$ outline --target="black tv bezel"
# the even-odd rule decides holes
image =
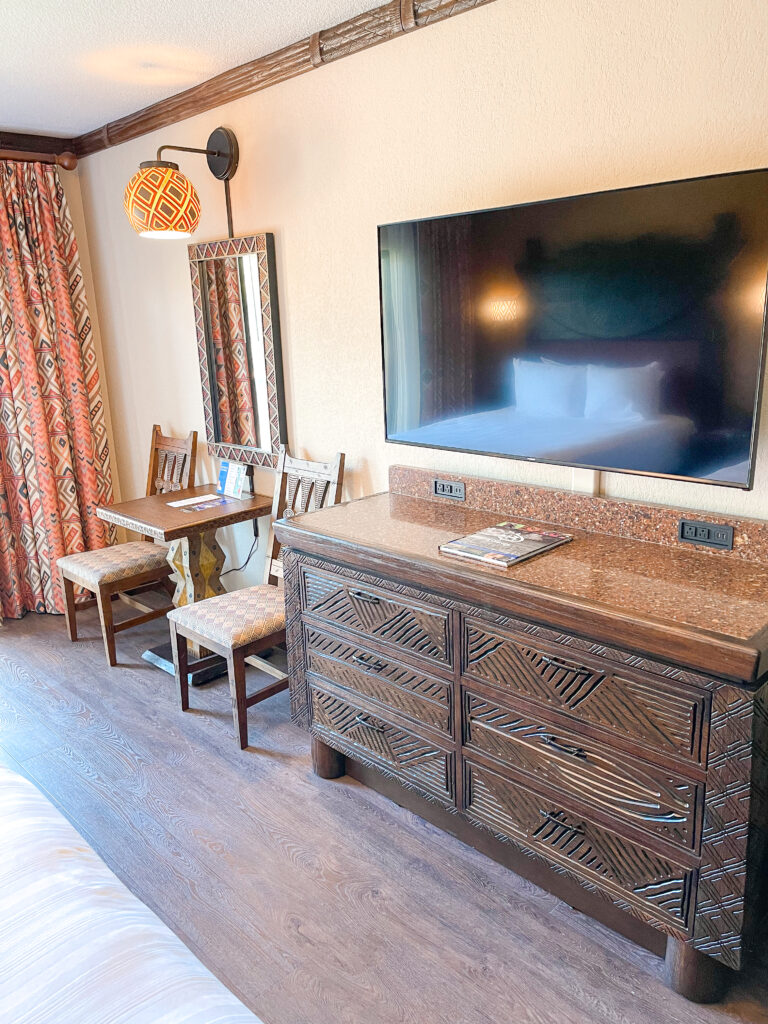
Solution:
[[[385,443],[513,460],[529,464],[559,466],[568,468],[669,480],[748,491],[753,489],[764,385],[766,350],[766,316],[768,312],[768,267],[764,292],[757,386],[754,403],[749,453],[748,479],[745,484],[712,479],[563,461],[520,455],[512,455],[484,450],[462,448],[400,440],[390,437],[387,418],[386,363],[383,306],[383,291],[381,267],[381,229],[400,225],[425,223],[460,216],[497,212],[621,192],[632,192],[661,186],[732,177],[761,172],[768,173],[768,166],[735,171],[696,176],[555,197],[526,202],[401,221],[396,221],[377,226],[377,242],[379,293],[379,316],[385,436]]]

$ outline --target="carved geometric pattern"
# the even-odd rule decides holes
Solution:
[[[167,554],[168,561],[173,569],[173,581],[176,585],[173,601],[177,608],[226,593],[220,577],[225,558],[224,554],[216,539],[216,530],[211,530],[204,533],[194,533],[170,542]]]
[[[311,713],[302,654],[301,606],[301,576],[309,568],[331,574],[351,585],[372,586],[443,610],[455,609],[475,621],[465,624],[478,631],[493,626],[522,635],[521,647],[529,647],[525,640],[545,641],[563,651],[563,660],[579,664],[580,651],[618,667],[633,668],[658,679],[629,680],[605,670],[605,680],[572,710],[550,702],[554,687],[546,703],[575,719],[610,727],[619,735],[628,735],[657,748],[707,762],[707,749],[701,750],[712,701],[712,719],[709,731],[709,757],[701,847],[701,876],[696,913],[681,927],[679,911],[660,920],[658,912],[648,912],[649,901],[664,900],[663,891],[622,895],[618,888],[608,896],[615,905],[681,938],[734,969],[741,964],[748,840],[758,856],[768,845],[768,834],[759,817],[768,817],[768,788],[763,767],[754,792],[756,803],[750,819],[749,794],[754,729],[768,748],[768,720],[764,721],[765,687],[761,696],[694,671],[507,615],[492,612],[402,583],[385,579],[312,556],[288,552],[285,579],[289,611],[288,638],[292,711],[295,722],[310,727]],[[607,893],[605,879],[598,886],[591,875],[548,857],[548,866],[591,890]],[[603,710],[598,697],[617,687],[620,712]],[[757,913],[752,895],[764,885],[762,860],[750,879],[750,908]],[[693,874],[684,872],[685,895],[673,892],[672,905],[682,906],[691,893]],[[386,767],[351,748],[346,753],[391,775]],[[539,861],[544,856],[521,842],[524,853]],[[466,666],[469,652],[465,627],[463,658]],[[528,680],[534,674],[531,662],[521,657],[528,671]],[[328,731],[328,743],[340,750],[340,744]],[[423,793],[419,785],[400,779],[404,785]],[[510,839],[502,830],[486,825],[501,838]],[[488,680],[506,687],[509,681]],[[482,679],[474,664],[470,672]],[[671,684],[682,683],[677,693]]]
[[[702,841],[702,863],[700,867],[695,925],[692,943],[695,948],[738,970],[741,961],[748,836],[750,816],[750,792],[754,694],[739,687],[723,684],[714,691],[712,709],[706,794]]]
[[[286,606],[286,649],[290,696],[291,720],[304,729],[310,728],[311,707],[304,661],[305,657],[303,641],[301,595],[301,561],[297,551],[283,546],[282,553],[283,581]]]
[[[441,611],[411,605],[401,600],[391,600],[382,593],[353,587],[337,577],[307,571],[303,573],[304,582],[305,610],[338,626],[380,639],[426,658],[445,663],[451,662],[448,615]]]
[[[693,882],[693,872],[558,807],[546,798],[473,764],[467,763],[466,814],[476,823],[489,829],[501,840],[514,843],[541,855],[551,864],[563,866],[573,872],[581,883],[590,883],[609,897],[645,919],[686,927]]]
[[[453,756],[428,741],[367,712],[361,710],[333,695],[312,687],[313,718],[312,733],[335,748],[356,758],[361,754],[386,767],[398,778],[406,780],[448,806],[453,803]]]
[[[353,691],[361,693],[414,719],[424,722],[450,734],[451,730],[451,689],[448,683],[432,678],[380,655],[310,627],[305,627],[305,645],[307,669],[313,673]]]
[[[177,452],[161,449],[157,450],[157,471],[155,476],[154,483],[157,493],[162,494],[177,491],[182,488],[182,481],[190,455],[186,452]]]
[[[460,607],[465,616],[482,619],[482,626],[496,625],[502,628],[522,633],[526,636],[547,641],[574,650],[669,679],[682,682],[697,687],[713,688],[717,683],[709,677],[680,666],[659,661],[645,655],[641,655],[556,629],[507,615],[499,614],[456,602],[456,607]]]
[[[592,741],[547,724],[542,724],[518,712],[502,708],[487,700],[466,691],[464,725],[466,743],[506,764],[595,806],[624,818],[634,825],[689,848],[694,844],[697,785],[674,777],[662,769],[635,760],[622,752],[613,752],[603,743]]]
[[[274,258],[274,243],[272,234],[261,234],[194,244],[188,247],[206,433],[209,453],[218,457],[257,466],[276,467],[280,445],[286,443],[281,421],[282,389],[282,374],[277,296],[272,294],[274,268],[270,265]],[[205,320],[205,310],[200,265],[204,260],[256,254],[258,262],[259,294],[266,380],[270,438],[266,450],[221,443],[216,440],[212,390],[209,370]]]
[[[608,664],[603,671],[587,668],[516,642],[473,621],[467,621],[464,630],[464,664],[467,675],[512,690],[581,719],[643,741],[657,748],[699,758],[699,748],[706,701],[705,695],[672,693],[655,683],[613,675]]]

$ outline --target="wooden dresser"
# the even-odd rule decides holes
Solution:
[[[351,773],[613,927],[667,957],[667,982],[690,999],[717,999],[729,974],[717,965],[739,970],[749,953],[762,903],[766,747],[765,672],[768,665],[768,567],[749,559],[573,529],[574,542],[506,572],[440,556],[438,544],[505,518],[501,514],[390,492],[281,522],[275,530],[284,546],[292,717],[312,733],[315,770],[326,778]]]

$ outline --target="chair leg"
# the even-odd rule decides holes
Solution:
[[[113,668],[116,664],[115,636],[113,623],[112,602],[112,595],[104,592],[99,588],[96,592],[96,596],[105,648],[108,664]]]
[[[166,591],[171,599],[173,600],[176,590],[176,585],[173,579],[169,576],[164,579],[161,584],[162,589]]]
[[[227,657],[227,663],[235,729],[238,736],[241,749],[248,747],[248,732],[245,677],[245,667],[244,650],[231,652]]]
[[[66,625],[70,641],[75,642],[77,638],[76,611],[74,593],[74,585],[73,581],[65,577],[62,572],[61,579],[61,584],[65,614]]]
[[[182,711],[189,711],[188,651],[187,638],[178,632],[175,622],[169,619],[170,632],[176,682],[178,689]]]

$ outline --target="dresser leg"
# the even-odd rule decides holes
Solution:
[[[322,778],[329,779],[337,778],[346,774],[346,759],[344,754],[338,752],[316,737],[312,735],[311,742],[312,763],[315,774]]]
[[[712,958],[701,953],[682,941],[668,936],[665,963],[665,980],[668,987],[692,1002],[701,1003],[712,1003],[721,1001],[728,983],[728,970],[721,964]]]

